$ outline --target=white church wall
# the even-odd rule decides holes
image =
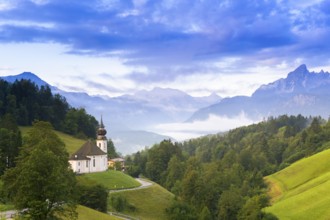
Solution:
[[[76,173],[89,173],[90,171],[90,161],[88,160],[69,160],[69,162],[73,171]]]
[[[99,155],[97,156],[90,156],[88,157],[92,160],[90,160],[90,172],[99,172],[106,171],[107,169],[107,162],[106,160],[107,156],[105,155]]]

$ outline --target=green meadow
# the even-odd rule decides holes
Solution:
[[[275,214],[279,219],[284,220],[320,219],[329,219],[330,215],[330,158],[330,150],[326,150],[307,158],[305,158],[278,172],[265,178],[266,182],[268,182],[270,187],[269,193],[272,199],[272,206],[266,208],[265,211]]]
[[[109,170],[105,172],[93,173],[84,174],[77,176],[78,181],[89,185],[90,184],[100,184],[107,188],[108,189],[124,189],[137,187],[141,185],[140,183],[130,176],[125,174],[124,173],[120,171]]]
[[[169,219],[165,211],[171,204],[174,197],[174,195],[162,187],[157,184],[153,184],[153,185],[149,187],[136,190],[131,190],[119,192],[111,193],[109,196],[108,206],[109,206],[108,210],[112,210],[112,207],[110,205],[111,196],[120,196],[126,199],[129,204],[135,207],[135,211],[124,210],[123,213],[134,217],[139,219],[150,220],[156,219],[159,220],[164,220]]]

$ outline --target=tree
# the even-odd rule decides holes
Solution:
[[[237,219],[237,214],[241,208],[242,204],[242,198],[239,193],[239,190],[235,188],[230,188],[232,189],[223,192],[220,198],[219,203],[219,208],[218,219],[227,220]]]
[[[186,203],[180,201],[174,200],[170,207],[166,209],[166,213],[167,213],[170,219],[175,220],[196,220],[197,218],[196,210],[193,207]]]
[[[107,144],[107,148],[108,158],[112,158],[111,159],[118,157],[118,152],[117,154],[116,149],[112,140],[110,139],[109,139]]]
[[[75,211],[76,205],[74,197],[75,187],[76,183],[75,176],[69,166],[68,160],[69,156],[65,149],[65,145],[53,131],[51,125],[46,122],[36,122],[25,140],[23,146],[17,159],[17,163],[16,167],[7,170],[3,177],[4,187],[5,191],[14,204],[17,209],[22,210],[24,215],[31,219],[37,220],[54,219],[59,219],[63,216],[74,220],[77,216]]]
[[[21,146],[22,142],[21,138],[21,134],[18,127],[15,122],[15,119],[10,115],[8,114],[1,118],[0,119],[0,176],[4,173],[5,169],[16,166],[15,165],[15,159],[18,155],[19,147]]]
[[[107,202],[108,196],[107,189],[103,186],[98,184],[96,185],[84,185],[80,184],[82,185],[78,185],[79,191],[79,204],[83,205],[102,212],[106,212],[107,210]]]
[[[209,210],[205,205],[201,212],[199,216],[198,220],[212,220],[212,216],[210,211]]]

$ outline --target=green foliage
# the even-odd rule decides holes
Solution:
[[[80,138],[84,138],[89,137],[96,138],[96,128],[98,124],[97,120],[92,116],[86,113],[85,109],[81,108],[80,109],[72,108],[67,112],[65,119],[63,127],[64,127],[64,132],[76,136]]]
[[[110,138],[107,143],[107,148],[108,158],[112,158],[110,159],[117,158],[119,156],[117,152],[116,153],[116,149],[112,140]]]
[[[97,122],[95,118],[87,114],[84,109],[77,109],[70,107],[65,98],[57,94],[53,95],[50,88],[47,86],[41,86],[40,88],[35,84],[28,80],[20,80],[13,83],[8,83],[0,79],[0,117],[6,114],[11,114],[14,118],[16,123],[21,126],[30,126],[35,120],[46,121],[50,122],[55,129],[83,138],[88,137],[95,138],[95,131],[97,126]]]
[[[169,140],[163,140],[159,145],[155,145],[153,148],[148,151],[148,161],[147,161],[145,170],[148,177],[152,180],[158,183],[164,183],[165,179],[164,177],[171,157],[175,155],[179,157],[182,157],[181,149],[176,145],[174,144]]]
[[[134,177],[137,177],[142,174],[142,175],[144,174],[145,176],[145,169],[147,161],[147,152],[143,152],[138,151],[134,156],[133,161],[131,160],[126,160],[126,169],[128,174]]]
[[[284,115],[277,118],[271,117],[261,123],[234,129],[224,134],[211,135],[179,143],[164,142],[155,145],[148,150],[132,155],[131,173],[135,175],[138,173],[143,174],[175,193],[182,207],[191,207],[199,213],[209,210],[213,219],[274,219],[273,215],[263,213],[262,209],[268,204],[268,199],[265,195],[267,188],[263,177],[290,165],[297,160],[314,154],[330,147],[330,121],[326,122],[318,117],[289,116]]]
[[[0,118],[0,176],[3,174],[6,169],[10,168],[15,166],[15,159],[18,155],[19,148],[22,144],[22,140],[20,131],[18,127],[15,122],[14,118],[10,115],[6,114],[4,117]]]
[[[78,203],[80,204],[88,207],[102,212],[106,212],[107,210],[108,191],[104,186],[100,185],[86,185],[78,184],[77,189],[79,197],[78,199]]]
[[[242,196],[240,195],[239,190],[235,188],[231,188],[231,189],[224,191],[221,195],[220,200],[219,198],[218,211],[219,209],[218,215],[218,219],[222,219],[226,220],[237,219],[237,215],[242,206],[243,200]]]
[[[136,207],[128,202],[126,198],[120,195],[112,195],[110,199],[110,203],[111,207],[112,207],[118,212],[122,212],[126,210],[127,211],[132,212],[136,211]]]
[[[212,216],[210,211],[209,210],[205,205],[201,212],[198,218],[198,220],[212,220]]]
[[[23,214],[33,219],[59,219],[62,215],[74,219],[76,215],[75,208],[74,192],[75,188],[75,177],[73,172],[69,169],[68,156],[64,144],[53,131],[51,125],[45,122],[37,122],[29,132],[29,134],[24,140],[24,144],[18,158],[16,167],[8,169],[3,176],[4,188],[7,194],[18,210],[24,210]]]
[[[188,205],[187,203],[183,203],[175,200],[171,206],[167,209],[166,210],[167,214],[169,215],[170,219],[175,220],[197,220],[197,214],[193,207]]]

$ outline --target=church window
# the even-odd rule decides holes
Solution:
[[[93,159],[93,167],[95,167],[95,159]]]
[[[86,161],[86,167],[88,167],[88,161]]]
[[[80,166],[80,162],[78,162],[78,166]]]

